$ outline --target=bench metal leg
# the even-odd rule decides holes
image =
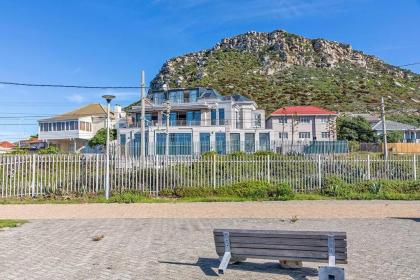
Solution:
[[[219,274],[224,274],[227,267],[231,258],[231,253],[229,252],[225,252],[222,259],[218,269]]]
[[[224,242],[224,254],[220,264],[218,270],[220,274],[224,274],[227,267],[231,258],[230,238],[229,233],[230,232],[223,232]]]
[[[319,279],[322,280],[343,280],[345,279],[344,268],[340,268],[335,266],[336,264],[335,243],[335,239],[334,235],[329,235],[328,238],[328,262],[329,262],[328,266],[320,267],[319,270]]]

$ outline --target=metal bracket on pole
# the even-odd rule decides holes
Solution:
[[[335,248],[335,239],[334,235],[328,235],[328,258],[329,266],[331,267],[335,267],[336,263]]]
[[[219,274],[224,274],[227,267],[231,258],[230,236],[229,233],[229,232],[223,232],[224,244],[224,254],[222,258],[221,262],[218,269]]]

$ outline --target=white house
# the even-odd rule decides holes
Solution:
[[[337,114],[338,113],[314,106],[292,106],[288,107],[284,107],[276,110],[268,117],[266,127],[275,131],[273,140],[298,143],[313,141],[336,141],[336,124]]]
[[[385,120],[386,127],[386,131],[388,132],[392,131],[397,132],[401,132],[403,136],[402,142],[407,143],[420,143],[420,128],[417,127],[412,125],[407,124],[389,120]],[[383,132],[382,121],[378,122],[372,126],[372,129],[379,135],[383,135]]]
[[[222,96],[216,90],[209,88],[198,87],[194,88],[181,88],[177,89],[152,91],[148,95],[145,107],[146,132],[145,138],[148,154],[166,154],[166,134],[169,133],[169,154],[195,154],[213,150],[223,154],[238,151],[253,152],[257,150],[266,150],[270,149],[271,132],[265,128],[265,111],[258,109],[255,102],[241,95]],[[126,124],[120,124],[118,128],[118,142],[123,145],[134,148],[134,152],[138,153],[141,139],[140,129],[141,111],[141,106],[133,106],[129,112],[131,117]],[[166,124],[167,120],[169,124],[168,132]]]
[[[107,109],[100,104],[89,104],[73,111],[38,121],[39,125],[38,140],[43,140],[49,143],[57,146],[64,151],[69,152],[78,152],[86,146],[88,142],[96,133],[100,129],[106,127]],[[111,116],[111,127],[119,115],[123,114],[120,106],[115,106],[115,112],[110,112]]]

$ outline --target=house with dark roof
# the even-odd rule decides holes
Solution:
[[[386,131],[389,132],[391,131],[400,132],[404,135],[403,136],[402,142],[407,143],[420,143],[420,128],[413,125],[411,125],[394,121],[389,120],[385,120]],[[383,128],[382,121],[379,121],[372,126],[372,129],[379,135],[383,135]]]
[[[38,139],[59,147],[62,150],[66,152],[78,152],[86,146],[88,142],[96,133],[100,129],[106,127],[107,112],[107,108],[98,103],[90,104],[66,113],[44,119],[38,120],[39,126]],[[121,113],[121,107],[116,106],[114,112],[110,112],[111,118],[111,125],[113,125]]]
[[[337,136],[336,133],[336,120],[338,115],[336,112],[315,106],[289,106],[287,107],[279,108],[268,116],[266,127],[274,131],[273,140],[278,140],[282,142],[286,142],[303,143],[311,141],[335,141]]]
[[[265,111],[259,109],[254,101],[240,94],[224,96],[212,88],[197,87],[193,88],[182,88],[150,91],[145,102],[145,112],[146,132],[145,138],[148,154],[188,154],[195,154],[210,151],[216,151],[222,154],[240,151],[251,152],[270,149],[270,142],[271,138],[270,131],[265,128]],[[140,130],[141,112],[141,106],[135,105],[128,111],[131,117],[126,124],[118,127],[118,140],[120,144],[138,148],[142,139]],[[169,148],[166,153],[167,122],[168,124]]]

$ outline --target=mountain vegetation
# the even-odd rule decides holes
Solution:
[[[420,114],[420,75],[386,63],[375,57],[353,49],[350,45],[322,39],[310,39],[280,30],[269,32],[250,32],[221,40],[213,48],[168,59],[151,83],[151,89],[160,89],[165,82],[172,88],[197,86],[212,87],[224,95],[240,93],[255,100],[259,106],[270,113],[277,108],[290,105],[319,105],[332,110],[360,112],[378,112],[381,95],[385,97],[388,111],[401,113]]]

